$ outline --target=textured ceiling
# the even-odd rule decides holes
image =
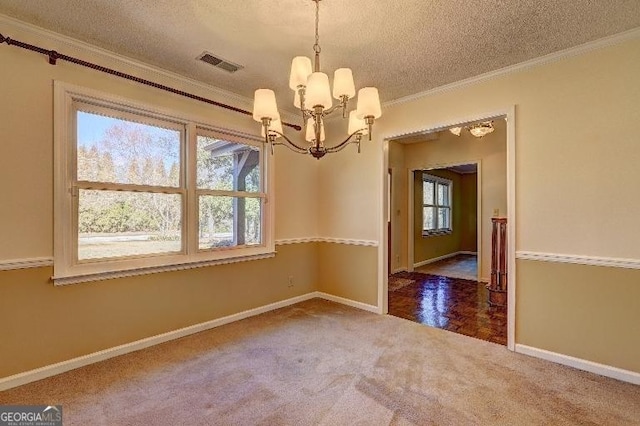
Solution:
[[[378,86],[382,101],[389,101],[457,81],[640,26],[640,0],[398,0],[394,1],[324,0],[320,4],[320,43],[322,47],[322,69],[331,76],[336,67],[349,67],[353,69],[357,89],[369,85]],[[0,0],[0,13],[52,30],[250,98],[256,88],[267,87],[276,90],[279,106],[289,109],[293,92],[288,89],[289,66],[293,55],[312,56],[314,5],[310,0],[54,0]],[[194,59],[205,50],[245,67],[233,75]]]

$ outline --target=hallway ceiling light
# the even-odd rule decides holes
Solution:
[[[481,138],[486,135],[493,132],[495,130],[492,121],[487,121],[463,127],[455,127],[449,128],[449,131],[456,136],[460,136],[463,128],[468,130],[474,137]]]
[[[493,125],[491,121],[480,123],[470,126],[469,127],[469,131],[474,137],[480,138],[494,131]]]
[[[301,56],[295,57],[292,62],[288,86],[294,91],[294,106],[299,109],[305,127],[304,133],[308,146],[304,147],[292,141],[283,134],[274,91],[269,89],[259,89],[255,91],[254,101],[253,118],[262,124],[262,133],[266,144],[271,144],[272,153],[274,145],[283,145],[295,152],[303,154],[309,154],[318,159],[329,153],[337,152],[343,149],[350,143],[357,144],[359,153],[361,137],[368,134],[370,141],[373,122],[381,116],[381,107],[377,87],[366,87],[359,90],[356,109],[347,114],[348,101],[355,96],[355,88],[351,68],[339,68],[334,72],[333,89],[331,92],[328,75],[320,71],[319,18],[319,0],[312,0],[315,4],[315,42],[313,49],[315,54],[313,70],[310,58]],[[329,147],[325,146],[324,118],[338,109],[341,108],[343,120],[348,118],[348,136],[341,143]],[[332,107],[332,95],[339,102]],[[285,142],[277,142],[280,137]]]

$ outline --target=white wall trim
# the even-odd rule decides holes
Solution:
[[[485,81],[493,79],[512,73],[555,62],[590,52],[599,49],[622,43],[628,40],[640,37],[640,27],[620,33],[546,55],[513,65],[438,87],[383,103],[384,108],[413,101],[419,99],[481,83]]]
[[[449,258],[454,257],[460,254],[468,253],[470,252],[464,252],[458,251],[433,258],[424,260],[416,263],[414,263],[413,267],[418,268],[425,265],[437,262],[437,261],[444,260]]]
[[[90,276],[62,278],[56,278],[57,284],[69,284],[79,282],[96,281],[100,280],[160,272],[181,270],[214,265],[232,263],[249,260],[255,260],[265,258],[273,257],[275,254],[270,253],[260,256],[254,256],[249,259],[241,258],[219,260],[204,262],[197,262],[192,264],[172,265],[150,269],[144,268],[128,271],[121,271],[114,273],[97,274]],[[319,242],[344,244],[349,245],[378,247],[379,243],[373,240],[342,239],[338,238],[319,237],[306,237],[302,238],[281,239],[275,241],[275,245],[284,245]],[[35,258],[14,259],[0,260],[0,271],[19,269],[26,269],[53,266],[53,257],[33,257]]]
[[[332,243],[341,244],[361,246],[378,247],[379,244],[378,241],[372,240],[348,239],[337,238],[329,237],[322,237],[317,239],[318,242]]]
[[[160,334],[96,352],[7,377],[0,378],[0,391],[2,391],[56,375],[91,364],[111,358],[140,350],[162,343],[218,327],[227,324],[288,306],[315,298],[319,298],[342,304],[375,313],[379,313],[379,309],[375,306],[370,305],[321,292],[316,291],[309,293],[216,319]]]
[[[343,244],[348,245],[365,246],[378,247],[379,244],[378,241],[372,240],[353,239],[349,239],[329,237],[306,237],[302,238],[296,238],[275,240],[275,245],[282,245],[302,243],[320,242],[329,243]]]
[[[275,245],[287,245],[294,244],[309,243],[318,242],[318,238],[316,237],[306,237],[304,238],[300,238],[280,239],[275,241]]]
[[[603,257],[579,255],[563,254],[538,252],[522,251],[518,251],[516,254],[517,259],[539,261],[576,264],[594,266],[600,266],[631,269],[640,269],[640,259]]]
[[[316,297],[317,297],[330,301],[338,303],[359,309],[367,311],[374,313],[379,314],[381,313],[380,308],[376,306],[363,303],[337,296],[322,292],[315,292]]]
[[[593,373],[638,385],[640,385],[640,373],[586,360],[525,345],[520,344],[516,344],[515,351],[522,354],[542,359]]]
[[[25,269],[45,267],[53,266],[53,258],[47,257],[37,257],[33,258],[17,259],[4,260],[0,260],[0,271],[12,270],[19,269]]]

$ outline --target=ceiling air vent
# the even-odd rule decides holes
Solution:
[[[223,70],[230,73],[233,73],[243,68],[243,66],[236,64],[216,56],[208,52],[204,52],[195,59],[197,59],[207,63]]]

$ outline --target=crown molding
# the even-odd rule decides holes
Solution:
[[[206,90],[227,100],[239,103],[246,107],[251,107],[254,100],[220,88],[150,64],[144,62],[91,44],[29,23],[17,19],[6,15],[0,14],[0,24],[7,24],[40,37],[48,38],[76,49],[84,50],[101,56],[106,59],[112,60],[124,64],[135,67],[145,72],[149,72],[181,82],[197,88]],[[2,34],[5,36],[11,36],[11,34]]]
[[[555,62],[621,43],[631,39],[640,38],[640,27],[592,41],[552,53],[536,58],[462,80],[417,93],[382,103],[382,107],[386,108],[442,93],[481,83],[493,79],[512,73]]]

